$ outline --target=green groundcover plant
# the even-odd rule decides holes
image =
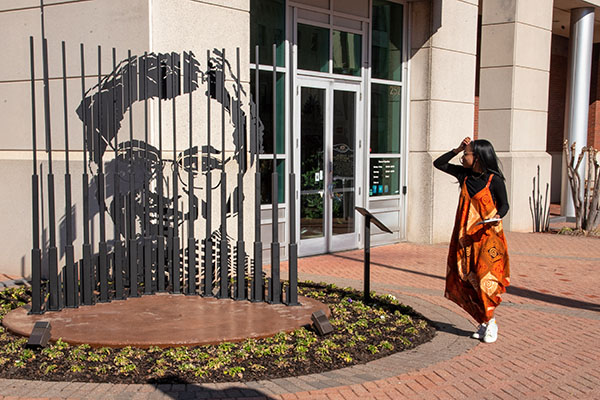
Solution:
[[[224,382],[257,380],[317,373],[362,363],[414,347],[432,339],[436,330],[421,316],[409,307],[401,304],[391,295],[378,296],[373,292],[373,303],[367,304],[362,303],[362,293],[349,288],[342,288],[322,283],[304,282],[299,285],[299,294],[327,303],[330,308],[334,332],[322,338],[310,327],[302,327],[291,332],[281,332],[271,337],[262,339],[248,339],[241,342],[191,347],[157,348],[142,349],[129,347],[119,348],[92,348],[88,345],[72,346],[60,339],[41,350],[26,349],[27,339],[13,335],[0,326],[0,377],[60,381],[142,383]],[[29,288],[19,287],[0,291],[0,319],[10,311],[30,302]]]

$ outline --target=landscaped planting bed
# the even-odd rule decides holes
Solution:
[[[421,316],[409,307],[398,303],[392,295],[373,296],[373,302],[367,305],[362,302],[362,293],[349,288],[342,288],[321,283],[304,282],[299,285],[300,295],[316,299],[329,305],[332,315],[330,319],[335,331],[321,338],[311,327],[304,327],[288,333],[281,333],[266,339],[248,339],[243,342],[191,347],[137,349],[132,347],[118,348],[91,348],[86,345],[72,346],[60,340],[41,350],[32,350],[25,347],[27,339],[13,335],[0,326],[0,377],[63,381],[128,383],[223,382],[256,380],[303,375],[328,371],[366,362],[417,346],[432,339],[436,330]],[[29,288],[19,287],[0,291],[1,318],[9,311],[30,302]]]

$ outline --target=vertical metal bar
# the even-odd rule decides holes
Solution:
[[[76,261],[74,265],[74,271],[75,271],[73,279],[74,283],[73,283],[75,290],[75,307],[79,307],[81,303],[81,291],[82,289],[81,280],[80,280],[82,275],[81,271],[82,265],[82,261],[81,259],[77,261]]]
[[[243,138],[241,112],[241,92],[240,87],[241,83],[240,74],[240,52],[239,47],[236,50],[236,81],[237,115],[235,123],[237,132],[238,154],[237,194],[237,204],[238,216],[237,214],[238,240],[236,246],[237,251],[236,264],[237,269],[236,274],[237,281],[236,294],[236,300],[242,300],[246,298],[246,285],[245,274],[246,270],[245,259],[245,252],[243,228],[243,183],[242,148]],[[230,111],[233,113],[233,109]]]
[[[61,309],[65,308],[66,289],[65,274],[66,266],[61,267],[61,271],[58,275],[58,279],[59,295],[58,297],[59,301],[59,309]]]
[[[180,256],[179,252],[180,248],[179,237],[179,230],[178,193],[178,166],[176,150],[177,145],[176,136],[176,93],[177,85],[179,82],[179,74],[175,71],[176,66],[174,61],[175,53],[172,53],[171,63],[173,76],[172,83],[172,106],[173,128],[173,227],[172,256],[172,292],[177,294],[181,293],[180,276]]]
[[[82,177],[83,215],[83,231],[84,239],[82,249],[83,256],[82,260],[80,281],[82,296],[82,304],[87,305],[93,304],[93,292],[91,276],[92,272],[92,251],[90,241],[89,201],[89,179],[87,171],[88,163],[88,123],[87,118],[88,114],[87,105],[88,103],[85,96],[85,67],[84,46],[82,42],[80,45],[81,71],[82,110],[83,118],[82,117],[83,140],[84,170]]]
[[[72,205],[71,194],[71,179],[69,167],[68,120],[67,102],[66,55],[65,42],[62,40],[62,70],[63,92],[63,105],[64,123],[65,145],[65,163],[66,167],[65,180],[65,212],[66,234],[65,257],[66,261],[65,272],[66,307],[75,307],[74,267],[74,255],[71,210]]]
[[[255,77],[255,133],[256,137],[255,141],[256,145],[255,170],[255,231],[254,254],[253,296],[252,301],[263,301],[263,295],[264,291],[262,273],[262,257],[263,247],[261,239],[261,183],[260,164],[261,136],[259,130],[260,126],[259,121],[259,86],[259,46],[255,46],[255,58],[256,62]]]
[[[48,264],[49,272],[49,290],[50,294],[49,301],[49,310],[59,310],[58,265],[58,258],[56,244],[55,203],[54,178],[52,166],[51,124],[50,113],[49,79],[48,72],[48,56],[47,41],[44,37],[43,42],[43,69],[44,91],[45,130],[46,136],[46,151],[48,154],[48,190],[49,222],[48,226],[50,239],[49,243],[48,256],[49,260]]]
[[[272,232],[271,255],[271,292],[270,302],[274,304],[279,304],[281,300],[280,267],[280,249],[278,237],[278,184],[277,161],[277,94],[276,86],[277,82],[276,71],[276,53],[277,49],[276,44],[273,44],[273,67],[272,78],[273,100],[273,121],[272,130],[273,137],[272,188]]]
[[[133,116],[133,101],[132,78],[133,71],[131,65],[133,61],[130,49],[128,51],[128,86],[129,124],[129,188],[129,227],[128,231],[129,237],[128,249],[129,265],[129,270],[130,288],[129,297],[138,297],[138,245],[136,237],[136,221],[135,212],[136,208],[135,197],[135,172],[133,162]]]
[[[116,63],[116,49],[112,48],[112,58],[113,76],[111,90],[112,111],[111,115],[112,131],[114,135],[114,161],[115,165],[114,174],[114,196],[113,200],[114,206],[114,251],[113,274],[115,290],[115,297],[122,300],[124,295],[123,274],[123,243],[121,239],[121,210],[122,212],[121,200],[119,162],[118,145],[118,131],[116,125],[116,101],[115,97],[117,76]],[[122,115],[122,110],[119,110],[119,114]],[[122,106],[123,101],[120,102]]]
[[[212,292],[213,288],[212,284],[213,278],[213,263],[212,220],[212,159],[211,136],[211,83],[210,50],[207,50],[207,70],[206,74],[207,78],[207,135],[206,158],[207,167],[206,178],[206,232],[204,242],[204,296],[213,296]]]
[[[228,298],[228,261],[227,224],[226,217],[227,219],[227,201],[225,163],[225,107],[225,69],[226,65],[225,60],[225,48],[222,49],[221,82],[221,141],[222,155],[220,191],[221,195],[221,203],[220,207],[221,215],[220,259],[220,289],[219,298]]]
[[[162,153],[163,149],[162,140],[162,87],[161,56],[157,54],[156,80],[158,87],[158,124],[159,146],[159,155],[157,176],[158,208],[158,225],[157,248],[157,292],[165,292],[165,248],[164,225],[164,212],[163,189],[163,166]]]
[[[34,39],[30,35],[30,61],[31,83],[32,126],[32,149],[33,163],[32,186],[32,234],[33,240],[31,253],[32,299],[32,303],[31,314],[42,314],[41,273],[40,227],[39,224],[40,219],[39,212],[39,179],[37,171],[37,136],[35,84],[34,53]]]
[[[99,221],[100,240],[99,245],[99,261],[98,265],[100,285],[100,302],[109,302],[108,289],[108,276],[106,231],[105,214],[106,210],[105,203],[105,182],[103,160],[102,142],[103,138],[103,125],[102,121],[104,117],[102,113],[101,62],[101,46],[98,46],[98,89],[96,106],[97,108],[97,118],[98,122],[97,131],[97,150],[98,173],[97,177],[98,181],[98,191]]]
[[[364,303],[370,303],[370,230],[371,218],[368,214],[366,217],[365,215],[364,244]]]
[[[290,123],[289,155],[289,175],[288,180],[289,190],[288,194],[289,202],[289,237],[290,237],[288,249],[288,279],[289,285],[286,298],[287,305],[298,305],[298,248],[296,234],[296,223],[297,219],[296,208],[296,177],[294,171],[294,153],[295,149],[294,142],[294,123],[292,118],[292,123]],[[292,70],[293,62],[293,46],[288,45],[288,75],[290,79],[290,83],[289,110],[294,110],[294,98],[295,94],[294,81],[295,71]]]
[[[149,216],[150,212],[149,179],[148,144],[149,140],[148,129],[148,55],[145,51],[143,61],[143,74],[140,72],[143,83],[144,109],[144,176],[143,181],[144,223],[144,241],[143,245],[144,251],[144,294],[152,294],[152,242]]]
[[[193,76],[193,60],[191,51],[188,52],[188,59],[189,107],[188,113],[189,117],[189,137],[188,192],[188,279],[187,295],[192,295],[196,294],[196,241],[194,231],[194,217],[195,213],[194,198],[194,188],[192,151],[193,141],[192,137],[193,133],[192,108]]]

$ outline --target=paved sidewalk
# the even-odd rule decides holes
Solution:
[[[373,290],[392,293],[437,323],[440,330],[434,341],[409,352],[401,353],[368,364],[322,374],[293,378],[233,384],[189,385],[124,385],[0,380],[0,399],[33,398],[164,399],[188,398],[332,399],[600,399],[600,251],[600,239],[528,233],[508,233],[512,285],[496,313],[501,335],[496,343],[487,345],[468,338],[475,325],[461,309],[443,298],[446,245],[419,245],[408,243],[373,248],[371,252]],[[300,278],[326,281],[360,288],[362,284],[362,250],[300,259]]]

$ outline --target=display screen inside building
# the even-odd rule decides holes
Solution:
[[[399,182],[400,158],[371,158],[370,175],[370,180],[369,195],[374,197],[377,196],[383,196],[396,195],[400,194],[399,187]]]

